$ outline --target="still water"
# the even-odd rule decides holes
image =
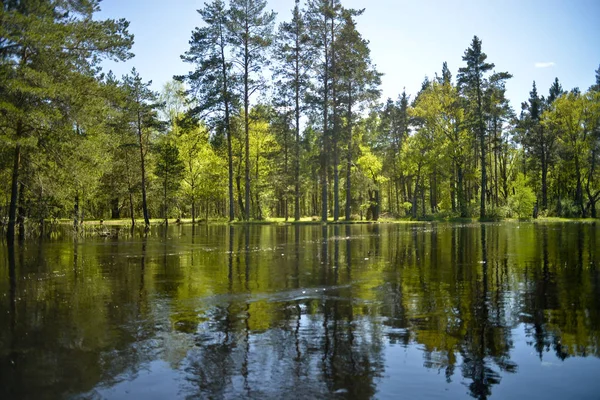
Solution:
[[[46,239],[25,241],[11,249],[0,245],[0,399],[143,399],[200,398],[313,399],[326,398],[455,399],[459,398],[600,399],[600,225],[565,223],[457,224],[318,226],[193,226],[154,227],[148,236],[120,232],[117,238],[88,237],[76,239],[66,232]]]

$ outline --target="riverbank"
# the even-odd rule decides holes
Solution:
[[[397,219],[383,218],[378,221],[356,220],[347,221],[343,220],[335,222],[330,218],[326,224],[337,225],[374,224],[411,224],[434,223],[466,223],[489,222],[522,222],[545,223],[568,223],[572,222],[583,223],[591,223],[600,222],[599,218],[572,218],[546,217],[544,218],[520,220],[516,219],[488,219],[482,220],[478,218],[434,218],[410,219],[409,218]],[[304,217],[297,221],[293,221],[293,219],[277,218],[272,218],[261,220],[241,221],[237,220],[230,223],[227,219],[209,219],[207,224],[212,225],[317,225],[323,225],[322,220],[317,220],[310,217]],[[82,222],[84,227],[96,227],[100,226],[113,227],[131,227],[131,219],[112,219],[110,220],[91,220]],[[192,218],[188,219],[168,219],[168,225],[192,225]],[[160,226],[165,225],[164,219],[150,219],[151,226]],[[55,222],[61,225],[72,225],[73,221],[66,219],[60,219]],[[144,219],[135,219],[135,227],[144,226]],[[194,222],[198,225],[207,225],[206,220],[200,219]]]

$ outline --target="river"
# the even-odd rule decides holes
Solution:
[[[594,223],[503,223],[483,224],[411,224],[260,226],[221,225],[153,227],[148,235],[113,228],[110,238],[87,234],[78,238],[66,230],[41,239],[28,239],[10,248],[0,244],[0,399],[171,399],[176,398],[339,399],[457,399],[461,398],[596,399],[600,396],[600,226]]]

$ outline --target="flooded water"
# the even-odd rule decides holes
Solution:
[[[241,398],[271,399],[306,398],[455,399],[459,398],[600,399],[600,227],[596,224],[558,224],[504,223],[461,225],[448,224],[320,226],[175,226],[165,230],[155,226],[146,238],[139,233],[108,238],[90,237],[74,239],[71,234],[56,235],[51,239],[29,240],[12,248],[0,246],[0,399],[106,399]]]

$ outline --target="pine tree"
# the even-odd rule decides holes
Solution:
[[[300,152],[301,148],[300,137],[300,121],[302,114],[306,95],[310,81],[309,73],[313,63],[313,58],[310,50],[308,33],[303,13],[300,8],[300,1],[296,0],[292,15],[292,21],[281,23],[276,45],[275,56],[277,63],[275,70],[275,77],[278,78],[277,85],[281,105],[287,108],[293,109],[294,127],[295,134],[294,143],[294,218],[297,222],[300,218]]]
[[[149,143],[148,138],[152,130],[159,129],[161,125],[158,119],[158,111],[159,105],[157,101],[157,94],[149,88],[153,81],[144,82],[134,67],[130,74],[123,77],[123,85],[127,93],[127,98],[125,107],[129,118],[129,122],[134,128],[138,141],[140,160],[141,179],[142,205],[143,214],[146,228],[150,226],[150,218],[148,209],[147,192],[146,157],[148,151]]]
[[[477,36],[474,36],[470,47],[466,50],[462,59],[466,62],[467,66],[459,69],[457,79],[462,92],[469,102],[469,109],[471,122],[473,129],[479,140],[479,148],[481,175],[480,200],[480,218],[486,218],[486,212],[487,173],[486,166],[486,129],[484,116],[483,99],[486,83],[485,73],[493,69],[495,64],[486,63],[487,55],[482,52],[481,41]]]
[[[549,95],[547,99],[548,106],[549,105],[551,105],[554,101],[555,100],[563,94],[565,93],[557,77],[555,79],[549,90]]]
[[[244,112],[245,156],[245,211],[244,220],[250,220],[250,121],[249,117],[250,109],[250,98],[256,92],[264,89],[266,85],[261,72],[268,64],[267,49],[272,44],[275,12],[265,12],[266,0],[231,0],[230,18],[228,24],[231,35],[233,50],[237,62],[241,68],[241,79],[243,83],[242,94]]]
[[[529,156],[534,169],[540,173],[541,181],[541,197],[540,201],[542,210],[546,210],[548,206],[548,185],[547,180],[549,167],[554,150],[556,137],[553,132],[541,124],[541,118],[546,105],[543,97],[539,97],[536,85],[534,81],[528,102],[521,105],[523,109],[519,123],[520,137],[520,141],[524,148],[527,156]],[[550,98],[560,91],[557,79],[550,90]]]
[[[346,220],[351,220],[351,171],[353,159],[353,129],[355,118],[356,106],[361,107],[368,102],[374,103],[380,96],[379,88],[381,74],[376,71],[370,60],[370,52],[367,41],[363,39],[357,30],[354,18],[358,13],[344,9],[343,14],[344,23],[336,41],[338,47],[337,71],[339,78],[337,82],[340,106],[344,109],[346,127],[345,131],[347,144],[346,151],[347,158],[346,167],[346,199],[345,216]]]
[[[314,106],[319,109],[322,126],[321,136],[320,169],[321,191],[321,220],[326,223],[328,217],[328,169],[330,164],[336,164],[337,148],[337,130],[338,126],[335,90],[335,37],[336,25],[339,21],[340,14],[342,9],[339,0],[308,0],[307,5],[307,24],[312,34],[311,41],[315,56],[315,88],[312,97]],[[334,208],[337,207],[339,212],[339,201],[334,201]],[[333,163],[329,159],[333,151],[334,155]],[[337,174],[337,165],[334,165],[334,174]],[[334,196],[338,193],[334,188]]]
[[[186,62],[194,65],[195,69],[184,76],[179,76],[175,79],[186,81],[191,89],[186,93],[193,98],[195,105],[188,111],[189,115],[202,120],[219,135],[225,134],[227,142],[229,219],[233,221],[235,217],[235,206],[233,185],[234,175],[232,140],[233,133],[232,118],[240,102],[239,93],[239,81],[233,71],[233,61],[229,55],[231,48],[231,38],[228,28],[229,13],[226,9],[223,0],[214,0],[198,11],[205,25],[194,29],[190,42],[190,49],[181,57]]]

